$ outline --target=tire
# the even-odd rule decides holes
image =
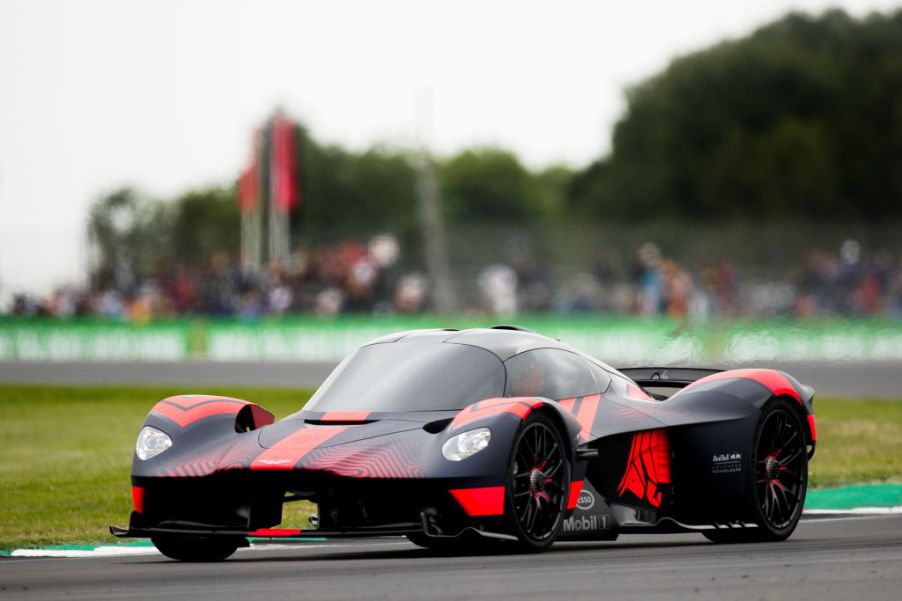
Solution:
[[[165,556],[178,561],[195,562],[216,562],[224,560],[233,554],[245,540],[233,537],[186,537],[164,536],[162,537],[153,537],[151,540],[155,547]]]
[[[533,413],[526,420],[516,437],[512,448],[506,485],[505,508],[505,519],[511,532],[517,537],[521,551],[542,552],[552,545],[562,530],[571,470],[563,440],[554,422],[542,413]]]
[[[750,454],[752,469],[748,470],[748,503],[745,510],[757,528],[735,528],[704,531],[705,537],[716,543],[761,542],[772,542],[785,540],[793,533],[801,516],[808,485],[808,466],[807,445],[802,424],[794,408],[785,399],[774,399],[767,404],[761,414]]]

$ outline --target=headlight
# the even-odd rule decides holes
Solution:
[[[172,446],[172,440],[167,434],[153,427],[146,426],[140,431],[136,445],[136,454],[142,460],[146,460],[160,454]]]
[[[491,438],[491,431],[487,428],[479,428],[456,435],[445,442],[442,447],[442,453],[445,458],[451,461],[460,461],[479,452],[487,447]]]

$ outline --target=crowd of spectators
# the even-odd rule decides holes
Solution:
[[[728,260],[710,260],[691,267],[663,254],[654,242],[643,243],[627,261],[613,248],[601,248],[590,265],[564,270],[534,256],[527,250],[508,263],[494,263],[478,269],[471,282],[457,281],[457,289],[464,290],[462,312],[510,317],[523,313],[664,315],[683,320],[744,316],[902,316],[902,259],[884,250],[867,256],[855,240],[846,240],[837,251],[812,250],[801,263],[776,278],[746,277]],[[299,250],[285,263],[274,262],[262,270],[249,269],[225,253],[215,254],[202,270],[171,262],[159,268],[153,277],[137,277],[126,262],[93,276],[91,287],[64,286],[41,298],[18,293],[4,312],[18,316],[95,316],[142,322],[153,318],[187,315],[251,318],[267,315],[408,314],[429,313],[432,309],[429,280],[422,272],[402,268],[400,244],[392,235],[378,235],[365,242],[350,240]]]
[[[877,315],[881,314],[898,317],[902,316],[902,257],[894,257],[888,250],[882,250],[870,256],[863,255],[860,245],[855,240],[846,240],[837,254],[818,250],[809,253],[804,264],[797,272],[794,283],[796,290],[794,312],[798,316],[819,315]]]
[[[59,288],[43,299],[20,294],[14,297],[9,313],[21,316],[94,316],[144,321],[152,318],[186,315],[251,318],[267,315],[300,314],[333,315],[341,313],[389,313],[412,314],[423,312],[426,301],[426,279],[415,272],[402,273],[398,264],[400,246],[394,237],[380,234],[365,243],[349,240],[297,252],[285,263],[274,261],[262,270],[248,268],[226,253],[214,254],[205,267],[199,269],[176,263],[168,263],[160,267],[154,277],[137,277],[125,262],[92,277],[93,285],[84,287],[68,286]]]

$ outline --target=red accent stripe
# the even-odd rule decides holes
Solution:
[[[601,397],[600,394],[585,396],[580,402],[579,409],[575,417],[580,424],[582,428],[581,434],[587,439],[590,435],[599,406]]]
[[[505,486],[496,486],[490,487],[459,489],[451,489],[450,492],[470,517],[503,515]]]
[[[212,401],[228,401],[242,406],[248,402],[230,397],[226,397],[215,395],[179,395],[165,398],[161,401],[181,408],[187,410],[191,409],[199,405]]]
[[[565,409],[571,413],[573,413],[574,409],[575,403],[577,399],[575,398],[563,399],[557,402]]]
[[[650,396],[637,386],[633,384],[628,384],[627,395],[632,398],[640,400],[652,400]]]
[[[137,513],[143,513],[144,509],[144,488],[140,487],[132,486],[132,493],[134,508]]]
[[[223,400],[213,402],[205,401],[197,406],[186,409],[175,406],[167,401],[163,401],[154,406],[151,412],[167,418],[177,423],[179,426],[184,427],[198,420],[215,415],[227,414],[236,415],[244,405],[246,403],[240,402]]]
[[[344,412],[337,411],[333,412],[325,412],[319,421],[330,422],[361,422],[366,421],[370,414],[370,412]]]
[[[467,423],[493,415],[505,413],[511,413],[522,419],[526,418],[532,410],[541,406],[542,402],[533,398],[496,398],[478,402],[460,411],[451,423],[451,429],[457,428]]]
[[[298,529],[268,528],[261,528],[256,530],[247,532],[247,536],[274,537],[291,537],[301,534],[302,530]]]
[[[811,441],[813,442],[817,440],[817,435],[815,415],[813,414],[808,414],[807,417],[811,435]]]
[[[730,370],[707,376],[696,381],[686,387],[687,389],[701,384],[727,379],[740,378],[750,379],[768,388],[773,394],[778,396],[785,395],[793,398],[800,403],[802,402],[799,394],[788,380],[781,374],[773,370],[761,369],[738,369],[734,370]]]
[[[583,480],[571,482],[570,487],[568,500],[567,505],[567,509],[574,509],[576,506],[581,492],[583,487]]]
[[[627,492],[631,492],[641,500],[646,500],[655,507],[660,507],[662,502],[661,486],[671,483],[669,438],[664,430],[654,430],[650,431],[637,432],[633,437],[625,471],[618,488],[618,495],[622,496]]]
[[[253,470],[291,470],[309,452],[333,437],[346,430],[344,426],[322,426],[320,427],[304,427],[286,437],[256,457],[250,467]]]
[[[504,406],[514,401],[533,400],[531,399],[523,399],[519,397],[503,397],[499,398],[492,398],[483,400],[473,404],[469,407],[471,411],[482,410],[494,407]]]

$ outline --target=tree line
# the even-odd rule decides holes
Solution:
[[[628,220],[652,218],[676,220],[818,219],[875,222],[902,215],[902,11],[884,15],[874,14],[858,20],[837,9],[816,17],[795,13],[761,28],[742,39],[730,41],[674,60],[666,70],[627,90],[627,110],[613,130],[612,152],[574,176],[568,199],[577,213],[593,217],[612,216]]]
[[[513,152],[495,146],[468,149],[436,161],[447,225],[453,227],[474,223],[533,226],[551,222],[606,220],[624,223],[809,219],[871,223],[902,217],[902,10],[856,19],[837,9],[815,16],[794,12],[743,37],[674,59],[666,69],[626,90],[626,109],[613,128],[611,152],[581,169],[560,165],[538,170],[528,169]],[[318,141],[306,128],[297,128],[297,169],[302,205],[293,217],[292,229],[299,240],[316,241],[350,234],[389,231],[414,244],[417,234],[416,184],[418,156],[410,150],[378,146],[360,152]],[[189,263],[204,262],[215,250],[238,253],[239,217],[234,183],[190,192],[173,199],[149,199],[133,189],[121,189],[97,201],[88,222],[98,265],[109,270],[126,256],[140,272],[169,257]]]

